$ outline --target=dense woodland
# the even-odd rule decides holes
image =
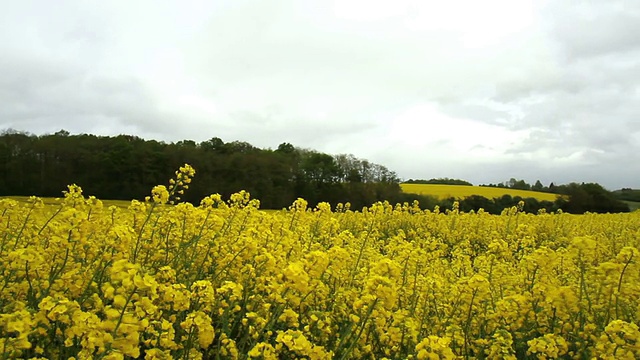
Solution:
[[[76,184],[82,187],[85,193],[104,199],[143,199],[154,185],[165,184],[175,169],[188,162],[197,170],[196,178],[182,200],[197,203],[207,195],[218,193],[226,197],[241,190],[246,190],[259,199],[263,208],[278,209],[287,207],[298,197],[304,198],[312,205],[324,201],[334,204],[349,202],[354,210],[378,201],[387,200],[392,203],[419,201],[422,208],[451,208],[454,199],[438,200],[433,197],[402,193],[397,174],[383,166],[346,154],[332,155],[283,143],[276,149],[260,149],[246,142],[236,141],[226,143],[218,137],[199,143],[190,140],[168,143],[126,135],[112,136],[72,135],[62,129],[58,133],[39,136],[5,129],[0,135],[0,196],[35,195],[45,197],[59,197],[68,184]],[[525,201],[524,211],[535,212],[543,208],[549,211],[561,210],[574,213],[630,211],[627,206],[598,184],[568,184],[558,193],[568,195],[553,202],[540,202],[536,200],[507,197],[492,200],[477,196],[460,201],[460,209],[466,211],[482,209],[492,213],[500,213],[504,208],[514,206],[521,200]]]
[[[241,190],[249,191],[253,197],[260,199],[263,208],[280,208],[289,206],[299,196],[313,204],[324,200],[332,203],[351,202],[353,206],[365,206],[381,199],[401,200],[396,197],[401,193],[397,175],[383,166],[359,159],[351,155],[330,155],[311,150],[297,148],[285,142],[274,150],[257,148],[248,143],[236,141],[227,143],[218,138],[198,143],[189,140],[172,143],[167,143],[125,135],[112,137],[89,135],[71,135],[64,131],[49,135],[37,136],[5,130],[0,139],[0,195],[34,195],[52,197],[60,196],[66,185],[74,183],[80,185],[86,194],[105,199],[143,199],[154,185],[165,184],[179,166],[188,163],[197,170],[196,178],[184,196],[184,200],[197,203],[207,195],[218,193],[226,197]]]

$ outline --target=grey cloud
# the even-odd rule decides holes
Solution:
[[[268,147],[274,147],[283,142],[291,142],[296,146],[313,148],[322,150],[331,139],[348,137],[354,134],[360,134],[372,128],[359,121],[348,121],[338,122],[327,119],[317,119],[298,117],[291,117],[287,114],[276,111],[270,114],[251,112],[246,111],[232,114],[229,122],[222,134],[231,137],[235,134],[242,133],[244,138],[257,146]]]
[[[640,81],[640,39],[637,35],[640,31],[640,3],[624,1],[598,1],[581,3],[563,2],[552,2],[542,14],[544,27],[548,38],[548,49],[554,56],[549,65],[553,70],[543,74],[532,73],[527,77],[514,80],[497,82],[495,97],[497,101],[510,102],[537,96],[544,96],[548,98],[576,95],[584,99],[593,106],[608,106],[611,110],[617,103],[627,101],[638,88]]]
[[[166,131],[170,119],[159,111],[151,94],[138,80],[128,77],[106,77],[92,74],[82,69],[75,68],[69,64],[6,57],[2,61],[2,68],[12,71],[0,71],[0,102],[7,104],[0,109],[0,126],[7,127],[38,129],[45,131],[53,131],[62,128],[76,132],[90,132],[94,129],[110,129],[113,134],[125,129],[147,132]]]
[[[498,125],[506,125],[512,122],[513,115],[504,110],[497,110],[485,105],[475,104],[444,103],[443,103],[441,103],[440,108],[445,112],[455,117],[478,120],[489,124]]]
[[[640,39],[637,35],[640,31],[640,3],[632,1],[597,1],[593,2],[583,2],[579,4],[568,2],[553,2],[545,13],[552,20],[550,30],[559,42],[564,53],[570,60],[605,55],[613,53],[624,53],[640,50]]]
[[[616,91],[623,92],[625,96],[632,96],[640,81],[640,50],[631,55],[619,55],[611,54],[607,57],[578,59],[567,64],[559,60],[553,65],[557,68],[554,73],[541,75],[533,74],[528,78],[515,81],[504,81],[496,83],[496,92],[494,98],[499,101],[508,102],[533,96],[555,95],[561,93],[582,95],[586,92],[595,91],[611,92]]]
[[[640,161],[640,144],[636,143],[640,112],[638,90],[640,86],[640,39],[636,34],[640,33],[640,3],[630,2],[600,2],[582,3],[581,7],[553,2],[547,10],[545,19],[556,54],[552,65],[556,70],[540,76],[533,74],[529,77],[510,82],[497,83],[494,100],[500,103],[514,105],[522,110],[522,116],[511,122],[508,126],[513,129],[533,129],[527,139],[507,152],[515,156],[532,155],[542,149],[558,158],[573,154],[585,164],[597,164],[628,177],[629,181],[633,178],[627,166],[622,170],[613,165],[621,161],[628,162]],[[585,168],[581,170],[577,162],[566,169],[596,177],[597,173]]]

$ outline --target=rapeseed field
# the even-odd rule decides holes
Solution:
[[[440,199],[448,198],[452,197],[458,199],[462,199],[474,195],[478,195],[489,199],[498,198],[507,195],[514,197],[518,196],[522,198],[534,198],[540,201],[544,200],[549,201],[555,201],[558,195],[550,193],[505,188],[457,185],[433,184],[400,184],[403,192],[416,194],[433,196]]]
[[[114,206],[122,208],[126,208],[130,205],[130,201],[118,200],[101,200],[102,204],[107,207]],[[6,199],[7,200],[14,200],[20,203],[28,203],[32,201],[32,198],[24,196],[1,196],[0,200]],[[61,205],[64,199],[58,198],[41,198],[43,205],[57,206]]]
[[[334,208],[324,202],[312,209],[300,198],[286,211],[259,212],[259,201],[242,191],[225,200],[216,194],[203,199],[199,206],[179,202],[180,193],[187,189],[196,170],[185,164],[167,186],[155,186],[146,202],[132,201],[126,210],[83,195],[80,187],[70,186],[60,204],[44,205],[38,197],[22,203],[8,198],[0,202],[0,357],[40,359],[177,359],[513,359],[520,358],[631,359],[640,358],[640,332],[637,325],[640,315],[640,213],[571,215],[562,213],[531,215],[514,206],[497,216],[482,212],[462,213],[457,208],[423,211],[415,204],[377,203],[356,212],[343,203]]]

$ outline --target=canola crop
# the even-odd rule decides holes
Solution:
[[[556,194],[533,191],[505,188],[459,185],[433,184],[410,184],[404,183],[400,185],[403,192],[416,194],[433,196],[442,199],[451,197],[459,199],[475,195],[482,196],[489,199],[498,198],[504,195],[509,195],[513,197],[518,196],[522,198],[534,198],[540,201],[555,201],[558,195]]]
[[[0,358],[107,359],[452,359],[542,359],[563,358],[632,359],[640,357],[640,332],[637,325],[640,314],[640,213],[595,215],[525,214],[516,206],[497,217],[483,212],[461,213],[456,209],[421,211],[416,204],[377,203],[360,211],[322,203],[312,209],[300,198],[287,211],[260,212],[258,201],[241,191],[225,201],[218,194],[204,198],[199,206],[179,202],[179,194],[187,188],[196,171],[185,164],[167,186],[156,186],[146,202],[132,201],[128,208],[105,207],[99,199],[83,196],[80,187],[70,186],[59,206],[45,206],[37,197],[24,204],[13,200],[0,200]]]

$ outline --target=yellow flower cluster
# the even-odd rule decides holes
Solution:
[[[24,205],[11,200],[0,200],[0,358],[147,359],[453,359],[457,358],[530,359],[574,358],[640,359],[640,306],[640,213],[595,215],[525,214],[517,206],[496,217],[483,212],[463,213],[458,208],[423,211],[415,204],[377,203],[358,212],[340,203],[334,212],[326,202],[312,208],[301,198],[282,211],[259,211],[259,203],[243,190],[226,201],[218,195],[208,196],[197,206],[177,202],[196,172],[185,164],[167,186],[156,186],[146,202],[132,201],[128,209],[104,206],[100,200],[84,196],[79,186],[70,186],[61,205],[45,205],[35,197]]]

